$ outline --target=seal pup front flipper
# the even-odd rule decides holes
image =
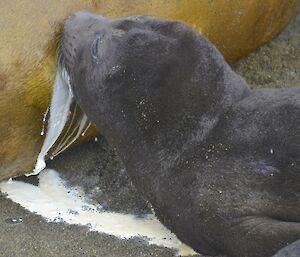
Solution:
[[[299,177],[284,171],[277,165],[278,155],[274,154],[270,158],[264,151],[271,155],[270,144],[262,146],[262,142],[272,142],[287,135],[293,139],[295,134],[285,133],[284,129],[290,125],[291,131],[297,131],[297,121],[287,119],[282,113],[282,129],[277,133],[275,124],[268,121],[276,119],[276,107],[271,94],[253,93],[243,79],[233,72],[215,47],[207,40],[192,29],[181,22],[158,20],[147,17],[133,17],[117,20],[111,20],[86,12],[78,12],[63,25],[61,47],[61,61],[69,75],[74,95],[82,109],[120,155],[133,182],[142,195],[151,202],[159,219],[184,242],[191,246],[198,252],[211,255],[226,254],[233,256],[261,257],[270,255],[299,234],[299,211],[290,216],[290,203],[296,203],[299,198]],[[285,216],[294,222],[293,229],[282,220]],[[299,113],[296,104],[292,104],[293,117],[298,117]],[[279,103],[290,103],[290,97],[278,98]],[[256,111],[251,111],[252,104],[264,115],[256,116]],[[274,134],[269,134],[268,124],[274,125]],[[276,210],[276,216],[269,217],[272,210]],[[299,93],[295,92],[296,103],[299,99]],[[278,170],[280,176],[270,176]],[[285,153],[279,150],[274,147],[275,153]],[[271,104],[266,106],[270,96]],[[263,112],[265,107],[269,108],[267,112]],[[249,134],[244,135],[242,128]],[[257,236],[250,231],[257,232]],[[263,134],[268,140],[264,140]]]

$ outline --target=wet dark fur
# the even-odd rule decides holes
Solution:
[[[61,52],[61,65],[67,69],[76,99],[89,118],[116,149],[124,162],[132,180],[143,196],[151,202],[159,219],[184,242],[199,252],[212,255],[223,254],[238,257],[269,257],[288,243],[300,239],[300,88],[269,89],[251,90],[244,80],[232,71],[216,48],[202,36],[183,23],[142,17],[134,17],[118,20],[110,20],[85,12],[79,12],[65,23],[62,33]]]

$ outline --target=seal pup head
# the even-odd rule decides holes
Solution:
[[[77,12],[63,26],[60,56],[60,63],[67,70],[75,97],[86,114],[104,135],[114,140],[119,133],[135,138],[139,130],[155,130],[159,122],[160,132],[162,127],[169,131],[178,126],[178,121],[185,120],[183,126],[189,127],[189,134],[193,134],[192,129],[194,121],[198,121],[197,130],[202,122],[202,135],[193,135],[202,139],[217,120],[219,112],[243,97],[249,92],[249,88],[243,80],[230,69],[217,49],[205,38],[182,22],[162,20],[141,16],[116,20],[112,20],[87,12]],[[111,124],[116,124],[116,135],[111,134]],[[124,128],[129,126],[135,127],[124,134]],[[131,136],[129,131],[136,131]],[[97,120],[93,117],[97,112]],[[145,137],[150,137],[148,132]]]

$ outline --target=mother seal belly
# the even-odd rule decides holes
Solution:
[[[300,88],[271,89],[251,90],[244,80],[232,71],[216,48],[202,36],[181,22],[173,22],[145,17],[133,17],[117,20],[111,20],[86,12],[79,12],[70,18],[63,27],[60,54],[60,65],[67,71],[74,95],[82,109],[120,155],[132,180],[143,196],[151,202],[159,219],[184,242],[191,246],[198,252],[211,255],[226,254],[230,256],[270,256],[283,246],[300,238]]]

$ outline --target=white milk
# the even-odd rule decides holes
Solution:
[[[152,213],[142,218],[139,218],[133,215],[101,211],[101,206],[96,206],[90,203],[78,194],[81,190],[80,188],[69,188],[66,182],[61,179],[55,170],[46,169],[39,174],[39,185],[35,186],[31,184],[23,182],[11,180],[0,183],[0,190],[4,193],[6,193],[8,197],[28,210],[44,217],[51,222],[55,222],[64,221],[70,224],[77,224],[87,226],[92,230],[108,234],[125,239],[138,236],[142,237],[150,243],[178,250],[178,254],[182,256],[196,254],[193,250],[178,240],[176,236],[163,226]]]
[[[37,159],[36,165],[32,173],[26,174],[26,176],[35,175],[37,174],[46,167],[45,158],[51,148],[55,143],[61,134],[65,126],[70,115],[70,107],[73,101],[73,97],[69,83],[69,77],[65,70],[58,69],[57,72],[54,87],[53,94],[50,107],[50,116],[48,124],[46,136],[42,147]],[[90,126],[86,124],[90,124],[85,115],[84,114],[79,126],[74,128],[77,129],[77,133],[75,135],[72,139],[68,138],[70,142],[61,144],[62,149],[58,149],[57,154],[63,151],[69,146],[81,135],[82,131],[86,130]],[[41,133],[42,137],[44,134],[45,124],[46,120],[45,116],[47,116],[48,108],[43,119],[43,125]]]

